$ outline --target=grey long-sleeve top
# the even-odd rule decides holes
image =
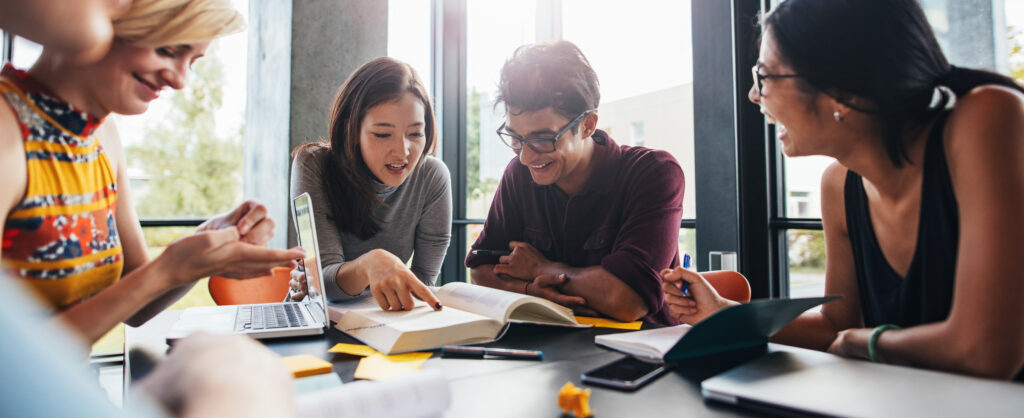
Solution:
[[[296,155],[291,172],[291,193],[293,198],[305,192],[309,193],[313,204],[318,241],[327,297],[333,301],[354,298],[337,287],[336,277],[341,265],[377,248],[386,250],[407,263],[412,256],[411,269],[421,281],[432,286],[438,275],[451,238],[452,200],[449,171],[441,160],[426,155],[418,170],[414,171],[400,186],[390,187],[373,178],[369,179],[378,196],[387,205],[377,207],[374,212],[381,221],[381,231],[366,241],[352,234],[339,229],[325,190],[325,183],[342,179],[324,179],[323,162],[329,155],[326,146],[306,147]]]

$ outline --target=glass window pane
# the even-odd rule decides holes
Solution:
[[[234,208],[242,199],[242,145],[246,97],[246,59],[248,35],[245,31],[214,40],[203,58],[196,61],[188,75],[186,86],[182,91],[165,90],[159,99],[152,102],[147,112],[141,115],[127,116],[114,115],[126,153],[128,175],[134,202],[141,219],[207,217]],[[234,0],[234,6],[245,15],[248,11],[248,0]]]
[[[696,267],[696,258],[692,258],[697,256],[696,245],[696,229],[690,228],[681,228],[679,233],[678,244],[680,259],[680,263],[682,260],[682,255],[685,253],[691,255],[691,266]]]
[[[1007,73],[1021,84],[1024,85],[1024,0],[1005,0],[1005,24],[1007,29],[1005,37],[1006,41],[1006,47],[1002,50],[1007,51]]]
[[[824,170],[836,160],[830,157],[818,156],[805,156],[796,158],[784,157],[785,173],[785,187],[784,192],[785,204],[785,217],[794,218],[821,218],[820,199],[820,181]]]
[[[820,230],[788,230],[789,282],[789,297],[811,297],[824,295],[825,269],[826,259],[824,233]]]
[[[578,45],[591,63],[599,77],[602,96],[599,111],[599,128],[607,131],[617,143],[666,150],[673,154],[682,166],[686,181],[683,218],[695,218],[694,179],[692,45],[691,36],[690,1],[658,0],[639,2],[625,2],[613,0],[564,0],[562,14],[562,38]]]
[[[485,218],[498,183],[506,167],[515,154],[503,144],[494,132],[504,120],[504,110],[494,107],[501,67],[518,46],[535,42],[535,27],[537,3],[533,1],[514,2],[470,1],[467,5],[467,170],[466,176],[467,198],[467,218]]]
[[[35,63],[42,51],[42,46],[36,43],[21,37],[15,35],[12,51],[12,63],[16,68],[23,69],[28,69]]]
[[[431,1],[417,0],[388,0],[388,56],[401,60],[411,65],[416,71],[429,90],[432,86],[431,79],[431,34]]]

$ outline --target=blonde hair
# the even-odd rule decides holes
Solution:
[[[130,10],[113,21],[114,36],[135,45],[150,47],[184,44],[209,41],[217,37],[238,32],[244,30],[245,24],[243,17],[227,0],[133,0]]]

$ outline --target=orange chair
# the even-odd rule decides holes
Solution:
[[[712,271],[700,273],[719,294],[721,296],[727,299],[742,303],[750,302],[751,296],[751,289],[747,280],[741,273],[729,270],[723,270],[721,271]]]
[[[247,279],[235,279],[211,276],[208,283],[208,288],[211,296],[217,305],[231,305],[265,303],[282,302],[289,291],[290,269],[283,267],[275,267],[271,275]]]

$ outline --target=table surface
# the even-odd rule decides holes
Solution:
[[[423,369],[437,369],[451,384],[452,404],[445,415],[449,417],[510,416],[559,416],[561,412],[556,403],[557,392],[567,381],[582,387],[580,377],[582,373],[618,359],[625,355],[594,345],[594,336],[625,331],[605,328],[576,329],[526,324],[513,324],[500,341],[485,346],[540,350],[544,352],[544,361],[516,360],[441,359],[438,351],[423,364]],[[592,392],[590,406],[597,416],[613,417],[624,416],[749,416],[747,412],[728,405],[705,402],[700,393],[700,381],[749,359],[745,358],[705,358],[695,363],[683,364],[637,391],[625,392],[588,385]],[[131,378],[140,378],[150,367],[140,350],[158,358],[166,352],[165,334],[182,311],[165,311],[141,327],[126,327],[125,388],[130,387]],[[334,372],[345,382],[351,382],[360,357],[329,353],[328,349],[338,342],[358,344],[360,342],[331,327],[321,336],[261,340],[273,351],[283,356],[310,354],[332,363]]]

